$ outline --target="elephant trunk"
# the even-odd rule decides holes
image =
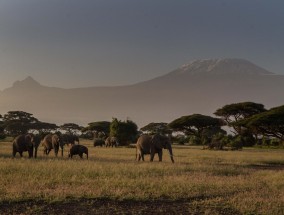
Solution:
[[[174,163],[173,154],[171,145],[170,144],[168,148],[170,156],[172,163]]]

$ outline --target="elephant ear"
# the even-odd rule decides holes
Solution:
[[[157,134],[155,135],[153,135],[151,139],[152,144],[156,147],[154,148],[162,149],[164,147],[163,144],[162,139],[161,141],[161,136]]]
[[[33,139],[31,135],[30,134],[26,134],[28,135],[25,135],[25,140],[26,144],[30,147],[32,146],[32,141]]]

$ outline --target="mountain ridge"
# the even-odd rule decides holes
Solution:
[[[194,61],[162,76],[146,81],[124,86],[88,87],[66,89],[62,88],[44,86],[37,82],[32,77],[28,77],[22,81],[15,82],[13,86],[0,92],[0,113],[3,114],[8,111],[13,110],[21,110],[32,113],[38,118],[43,121],[58,123],[74,122],[80,124],[86,124],[93,121],[111,120],[113,116],[123,120],[129,118],[141,126],[145,125],[151,122],[169,122],[180,116],[196,113],[212,115],[216,109],[221,107],[229,103],[248,101],[258,102],[264,104],[267,108],[279,105],[284,104],[284,99],[282,93],[284,90],[284,75],[276,75],[249,62],[244,60],[223,60],[212,60]],[[178,72],[180,68],[186,68],[182,74]]]

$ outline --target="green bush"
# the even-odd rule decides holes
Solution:
[[[243,145],[243,141],[242,137],[238,135],[239,136],[235,136],[229,143],[228,146],[230,146],[232,150],[237,150],[242,149]]]

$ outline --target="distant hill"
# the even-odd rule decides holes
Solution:
[[[0,92],[0,113],[4,115],[7,111],[14,110],[21,110],[32,113],[40,120],[60,124],[71,122],[85,125],[89,122],[103,120],[111,120],[113,116],[123,120],[129,118],[142,126],[150,122],[169,122],[180,116],[196,113],[212,115],[215,110],[223,105],[236,102],[251,101],[262,103],[268,108],[284,104],[284,76],[275,74],[257,66],[248,61],[240,59],[217,59],[215,60],[197,60],[185,65],[163,76],[147,81],[132,85],[116,87],[94,87],[66,89],[43,86],[31,77],[29,77],[24,80],[15,82],[12,87],[6,89]]]

